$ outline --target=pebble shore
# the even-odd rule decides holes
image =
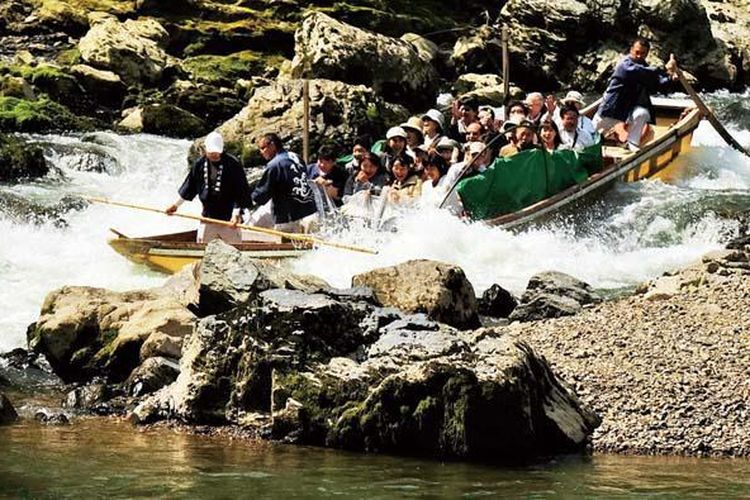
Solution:
[[[509,331],[530,343],[603,419],[602,425],[594,432],[592,444],[594,452],[651,455],[750,456],[750,266],[745,253],[729,251],[715,257],[705,257],[702,262],[675,275],[661,278],[634,296],[588,308],[577,316],[508,326]],[[665,282],[670,292],[661,292]]]

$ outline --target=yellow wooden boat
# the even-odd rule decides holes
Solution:
[[[667,182],[674,181],[684,173],[684,163],[679,157],[691,148],[692,134],[705,116],[689,99],[652,98],[656,114],[656,123],[653,127],[653,138],[643,145],[641,149],[634,152],[615,146],[603,146],[603,152],[605,168],[592,175],[584,182],[570,187],[554,195],[515,212],[484,220],[488,224],[508,228],[524,224],[552,214],[571,203],[604,190],[617,181],[635,182],[648,178],[657,178]],[[601,102],[601,99],[582,110],[582,113],[592,118]]]
[[[116,236],[108,242],[113,249],[133,262],[144,264],[157,271],[168,273],[175,273],[186,265],[202,259],[205,251],[206,244],[196,242],[197,230],[183,232],[142,237],[129,237],[118,231],[110,229]],[[298,257],[306,253],[312,247],[307,243],[283,241],[279,238],[267,238],[261,241],[243,241],[243,243],[233,245],[247,256],[260,259],[279,260]]]

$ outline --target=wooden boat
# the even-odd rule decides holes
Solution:
[[[679,176],[682,165],[677,160],[679,156],[689,150],[693,133],[704,116],[698,108],[693,108],[693,101],[686,99],[654,98],[652,101],[657,115],[653,138],[638,151],[632,152],[620,147],[604,146],[603,151],[605,166],[602,170],[592,175],[584,182],[570,187],[554,195],[515,212],[484,220],[488,224],[509,228],[530,222],[551,214],[571,203],[604,190],[619,180],[634,182],[649,178],[658,178],[668,182]],[[601,101],[599,100],[582,110],[582,114],[593,117]]]
[[[109,244],[113,249],[133,262],[145,264],[155,270],[168,273],[173,273],[178,271],[184,266],[202,258],[205,251],[206,244],[196,242],[197,230],[183,232],[142,237],[129,237],[113,229],[109,229],[117,236],[109,240]],[[289,258],[295,258],[304,254],[311,248],[309,244],[304,243],[283,241],[279,238],[270,237],[260,241],[248,241],[234,245],[246,255],[253,258],[279,260]]]

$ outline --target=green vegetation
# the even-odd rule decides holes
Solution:
[[[89,120],[77,116],[65,107],[45,96],[33,101],[14,97],[0,96],[0,131],[11,132],[42,132],[76,130],[88,130],[93,127]]]
[[[47,174],[48,168],[41,149],[37,147],[28,145],[22,140],[12,136],[0,134],[0,182],[6,182],[24,178],[36,178],[41,177]]]
[[[228,87],[233,88],[238,79],[249,79],[250,77],[278,69],[285,59],[279,55],[265,55],[248,50],[223,56],[219,55],[203,55],[185,58],[182,66],[190,73],[196,82]]]

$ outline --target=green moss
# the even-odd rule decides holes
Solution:
[[[83,61],[80,51],[77,47],[74,47],[69,49],[61,51],[56,55],[55,60],[58,64],[68,67],[78,64],[82,63]]]
[[[278,69],[284,60],[283,56],[277,55],[263,55],[253,51],[246,50],[224,56],[216,55],[203,55],[186,58],[183,63],[184,68],[190,73],[195,81],[217,85],[233,87],[238,79],[249,79],[250,77],[267,73],[270,68]]]
[[[76,130],[89,130],[93,127],[91,121],[77,116],[65,107],[45,96],[33,101],[14,97],[0,96],[0,131],[11,132],[42,132]]]
[[[12,181],[23,178],[37,178],[47,174],[48,168],[41,149],[37,147],[27,145],[25,142],[18,138],[6,135],[0,135],[0,182],[5,182]],[[34,328],[33,336],[39,336]],[[46,314],[43,309],[42,314]]]

